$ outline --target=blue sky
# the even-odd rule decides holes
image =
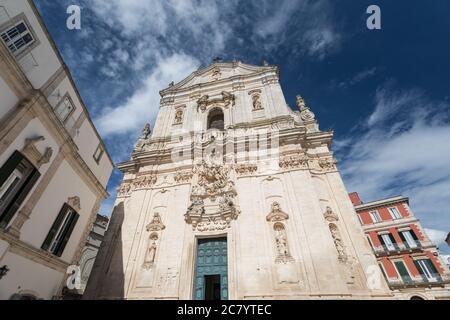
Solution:
[[[434,0],[432,4],[421,1],[287,0],[205,1],[183,0],[149,1],[139,0],[36,0],[39,9],[76,82],[94,121],[115,162],[126,161],[131,153],[132,146],[146,122],[154,122],[159,106],[159,92],[173,80],[179,81],[201,66],[207,66],[217,55],[226,60],[237,59],[249,64],[260,64],[264,60],[280,66],[282,86],[288,103],[295,107],[295,94],[301,94],[316,114],[322,129],[334,129],[335,135],[334,150],[349,193],[357,190],[365,202],[400,194],[409,196],[412,209],[421,220],[428,233],[443,251],[450,252],[443,240],[450,227],[450,45],[448,38],[450,32],[450,1]],[[82,7],[82,29],[71,31],[66,28],[66,7],[76,3]],[[382,30],[368,30],[366,26],[366,8],[375,3],[381,8]],[[115,195],[115,190],[121,179],[120,172],[115,172],[108,187],[112,197],[102,206],[101,213],[110,214]]]

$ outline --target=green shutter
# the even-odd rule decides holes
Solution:
[[[0,170],[0,186],[2,186],[24,157],[19,151],[15,151],[2,167]]]
[[[42,249],[47,251],[49,248],[51,243],[55,237],[56,233],[60,226],[63,221],[65,215],[69,209],[69,206],[66,204],[64,204],[59,213],[50,230],[44,242],[41,247]]]
[[[19,208],[39,178],[40,174],[38,170],[34,169],[26,181],[13,199],[11,203],[7,208],[0,218],[0,228],[5,228],[9,223],[12,218]]]
[[[72,214],[70,222],[65,230],[63,230],[63,236],[62,240],[58,246],[57,247],[54,253],[56,256],[61,257],[64,250],[69,240],[75,226],[80,215],[75,212],[72,212]]]

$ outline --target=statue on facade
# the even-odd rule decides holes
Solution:
[[[154,264],[156,256],[157,244],[158,237],[156,234],[152,234],[150,238],[150,244],[147,250],[146,255],[144,262],[144,267],[147,268],[151,267]]]
[[[255,94],[252,96],[253,106],[253,110],[260,110],[262,109],[262,105],[261,103],[259,94]]]
[[[298,95],[297,95],[296,99],[296,103],[300,111],[300,116],[303,121],[311,121],[315,120],[315,116],[314,114],[309,108],[306,104],[305,101],[302,96]]]
[[[141,135],[135,145],[135,150],[142,150],[145,145],[148,141],[149,137],[151,133],[151,128],[149,123],[147,123],[142,132]]]

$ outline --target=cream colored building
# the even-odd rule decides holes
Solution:
[[[101,202],[107,197],[106,187],[113,168],[112,162],[91,120],[69,72],[32,1],[22,0],[0,0],[0,227],[0,268],[6,271],[0,280],[0,299],[50,299],[59,295],[63,288],[67,270],[70,265],[77,264],[88,233],[95,218]]]
[[[321,131],[313,113],[301,97],[296,97],[299,111],[293,112],[286,102],[279,81],[279,70],[275,65],[254,66],[235,61],[227,63],[217,62],[192,74],[178,84],[172,84],[161,92],[161,105],[153,132],[148,125],[137,142],[130,161],[118,165],[125,175],[119,190],[111,222],[92,272],[85,295],[87,299],[384,299],[392,297],[358,221],[330,149],[334,133]]]

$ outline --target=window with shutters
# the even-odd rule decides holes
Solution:
[[[6,227],[39,178],[40,174],[38,170],[18,151],[15,151],[11,157],[5,163],[0,170],[0,228],[6,228]]]
[[[378,235],[379,239],[382,244],[387,250],[392,251],[396,250],[397,246],[395,239],[392,234],[388,233],[383,233],[385,234],[380,234]]]
[[[1,37],[4,42],[11,52],[16,55],[20,53],[33,44],[35,40],[27,24],[23,20],[19,20],[21,21],[15,23],[11,26],[10,26],[5,30],[1,32]]]
[[[374,223],[378,223],[382,221],[382,220],[378,211],[376,210],[369,212],[371,218],[373,222]]]
[[[434,265],[430,259],[419,259],[414,261],[415,265],[422,277],[428,281],[432,282],[436,281],[441,278],[440,277],[440,276]]]
[[[79,214],[72,208],[68,204],[64,204],[51,228],[41,248],[46,251],[48,251],[57,256],[61,257],[73,231],[79,217]]]
[[[419,246],[420,242],[419,242],[417,237],[413,231],[411,230],[405,230],[407,231],[402,231],[400,232],[400,236],[405,245],[409,248],[416,248]]]
[[[388,210],[393,220],[399,219],[403,218],[402,217],[400,213],[396,207],[390,207],[392,208],[388,208]]]

